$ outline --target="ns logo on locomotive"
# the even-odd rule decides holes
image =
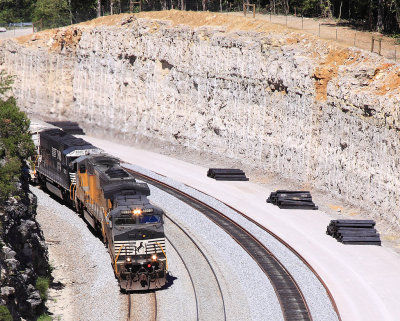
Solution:
[[[163,222],[163,211],[150,203],[147,197],[151,193],[146,183],[137,183],[133,176],[120,166],[119,160],[106,154],[101,150],[82,139],[69,134],[58,128],[43,128],[32,135],[37,148],[37,155],[31,173],[32,179],[46,189],[74,207],[78,213],[82,215],[89,225],[99,232],[110,253],[115,274],[122,290],[147,290],[159,288],[166,284],[167,270],[167,263]]]

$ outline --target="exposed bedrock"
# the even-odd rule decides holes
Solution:
[[[374,214],[399,227],[397,210],[400,205],[399,158],[400,67],[376,55],[322,41],[310,36],[272,26],[266,22],[204,13],[182,13],[174,11],[129,16],[124,14],[109,21],[103,20],[42,33],[17,41],[9,40],[1,44],[0,56],[2,67],[16,76],[14,91],[20,105],[29,112],[53,117],[78,120],[86,128],[96,128],[131,139],[147,138],[202,151],[209,151],[261,167],[269,172],[296,179],[349,201],[354,205],[369,208]],[[195,26],[196,17],[209,26]]]

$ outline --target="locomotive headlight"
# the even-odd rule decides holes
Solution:
[[[152,255],[152,260],[155,261],[157,260],[157,255],[153,254],[155,255]]]
[[[131,257],[127,257],[126,260],[129,264],[131,261]]]
[[[142,213],[141,209],[134,209],[133,212],[134,215],[140,215]]]

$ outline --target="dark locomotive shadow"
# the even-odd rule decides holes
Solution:
[[[166,284],[162,287],[159,289],[166,289],[172,286],[175,280],[179,279],[178,278],[174,276],[170,273],[168,273],[166,279]]]

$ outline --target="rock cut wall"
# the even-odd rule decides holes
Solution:
[[[207,13],[189,13],[174,11],[114,16],[67,28],[40,33],[31,37],[1,43],[0,55],[2,67],[16,76],[15,93],[21,106],[31,113],[78,120],[87,128],[97,128],[132,140],[143,138],[227,156],[289,178],[294,178],[347,200],[357,206],[367,207],[390,223],[399,226],[399,215],[396,210],[400,206],[399,157],[397,151],[399,147],[400,68],[375,55],[330,43],[259,21]]]

